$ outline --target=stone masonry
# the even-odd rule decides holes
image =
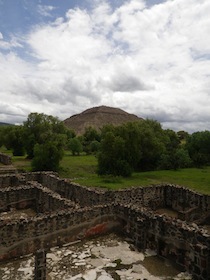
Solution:
[[[36,279],[45,279],[45,254],[51,247],[63,245],[73,241],[112,231],[116,232],[132,239],[136,249],[143,251],[148,248],[155,250],[161,256],[171,259],[193,275],[195,280],[205,280],[210,279],[210,234],[209,230],[210,212],[210,196],[202,195],[179,186],[166,184],[147,187],[138,187],[114,191],[97,189],[81,186],[60,178],[55,173],[35,172],[0,176],[0,261],[3,261],[33,253],[36,261],[35,268]],[[33,209],[36,214],[33,217],[5,220],[1,214],[12,209]],[[176,217],[158,213],[158,209],[167,209],[176,213]]]
[[[5,165],[11,165],[12,163],[11,157],[8,155],[1,153],[0,154],[0,163],[4,164]]]

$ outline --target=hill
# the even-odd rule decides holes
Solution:
[[[118,108],[109,107],[105,106],[100,106],[98,107],[94,107],[86,110],[79,114],[71,116],[65,120],[64,119],[64,124],[69,128],[73,129],[77,135],[81,135],[85,132],[85,128],[90,127],[90,126],[98,130],[107,124],[120,125],[127,122],[138,121],[143,119],[141,118],[140,118],[133,114],[130,114]]]
[[[14,125],[9,123],[0,122],[0,126],[5,126]]]

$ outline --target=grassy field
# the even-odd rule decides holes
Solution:
[[[148,186],[153,184],[168,183],[181,185],[197,191],[201,193],[210,194],[210,167],[206,167],[201,169],[193,168],[183,169],[175,171],[171,170],[154,171],[137,173],[133,173],[132,177],[128,178],[117,177],[107,176],[103,177],[97,176],[96,172],[97,166],[97,161],[96,157],[92,155],[72,156],[70,152],[66,152],[65,156],[61,162],[61,167],[59,173],[60,177],[68,178],[82,185],[105,188],[112,189],[117,189],[129,187],[134,186]],[[22,170],[31,171],[30,162],[29,160],[25,159],[25,157],[12,157],[13,163],[18,169]],[[12,154],[11,153],[7,151],[8,154]]]
[[[128,178],[124,178],[118,177],[117,178],[111,177],[100,177],[94,174],[81,178],[73,179],[80,184],[88,186],[95,186],[107,188],[112,189],[117,189],[129,187],[134,186],[147,186],[155,184],[168,183],[175,184],[187,187],[201,193],[210,194],[210,167],[207,167],[203,169],[196,169],[192,168],[188,169],[184,169],[176,171],[169,170],[157,171],[144,172],[138,173],[133,173],[132,177]]]

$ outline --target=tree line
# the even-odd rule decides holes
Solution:
[[[153,170],[174,169],[192,167],[200,167],[210,164],[210,131],[195,132],[191,134],[184,131],[175,132],[169,129],[163,129],[160,123],[149,119],[136,122],[126,123],[120,126],[106,125],[99,131],[91,127],[86,128],[84,135],[76,136],[74,131],[67,128],[57,117],[36,113],[31,113],[23,124],[19,126],[4,126],[0,127],[0,148],[3,144],[7,149],[12,149],[14,156],[20,156],[25,155],[32,160],[32,168],[34,171],[41,170],[47,170],[58,171],[60,162],[64,154],[65,150],[71,150],[73,156],[79,156],[82,152],[88,154],[94,154],[98,160],[97,174],[101,175],[130,176],[134,172]]]

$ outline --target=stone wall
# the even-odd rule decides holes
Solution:
[[[26,183],[25,178],[26,177],[18,174],[8,174],[6,175],[1,175],[0,178],[0,189],[13,186],[18,186],[22,184],[22,185]]]
[[[139,209],[135,207],[126,207],[123,205],[117,207],[117,216],[126,219],[127,221],[125,230],[127,235],[133,240],[136,247],[140,250],[144,250],[148,248],[157,251],[158,254],[164,257],[171,259],[195,276],[194,279],[203,279],[201,280],[209,279],[210,273],[210,235],[206,233],[206,231],[194,224],[189,224],[181,220],[168,217],[164,215],[156,215],[152,212],[145,209]]]
[[[27,185],[20,185],[9,187],[0,188],[0,212],[8,211],[12,208],[18,209],[22,209],[28,207],[29,207],[36,211],[38,214],[51,212],[61,210],[59,209],[76,208],[80,207],[73,202],[62,197],[58,194],[43,186],[38,183],[33,181],[31,182],[29,181]],[[14,178],[11,175],[10,178]]]
[[[112,203],[113,202],[125,205],[135,205],[139,207],[146,207],[152,210],[165,207],[166,208],[170,208],[178,212],[179,212],[179,218],[184,220],[193,221],[198,219],[206,213],[210,213],[210,196],[201,194],[180,186],[169,184],[165,184],[146,187],[135,187],[127,189],[123,189],[118,191],[104,190],[85,187],[68,181],[64,179],[60,179],[54,174],[43,174],[39,176],[39,181],[45,186],[58,193],[62,196],[66,198],[74,201],[82,206],[82,207]]]
[[[6,224],[0,220],[0,260],[4,260],[35,252],[40,249],[48,249],[55,246],[60,246],[69,242],[92,236],[92,235],[104,233],[114,229],[116,227],[120,227],[119,222],[114,215],[113,206],[98,206],[91,208],[86,208],[74,210],[62,210],[52,213],[30,218],[31,219],[23,219],[19,221],[11,221]]]
[[[9,187],[2,189],[0,189],[0,212],[8,211],[12,209],[12,208],[19,209],[26,208],[26,204],[27,205],[34,209],[35,205],[36,197],[37,190],[32,186],[19,186],[17,187]]]
[[[1,153],[0,154],[0,163],[4,164],[5,165],[11,165],[12,163],[11,157],[8,155]]]
[[[210,210],[210,195],[204,195],[180,186],[169,184],[156,185],[148,187],[134,187],[117,191],[105,190],[83,186],[71,182],[65,179],[60,179],[55,173],[49,172],[36,172],[32,173],[0,176],[0,188],[11,186],[17,186],[21,184],[28,184],[28,181],[34,181],[38,182],[43,186],[50,190],[59,194],[64,198],[73,201],[83,207],[112,203],[113,202],[125,205],[135,205],[140,207],[144,206],[153,210],[164,207],[173,209],[174,210],[180,212],[180,216],[190,216],[191,211],[199,213],[208,213]]]
[[[188,271],[193,274],[194,279],[203,280],[210,279],[210,236],[205,229],[194,223],[198,220],[198,215],[207,221],[210,214],[210,196],[198,194],[183,187],[168,184],[146,187],[131,188],[118,191],[101,190],[81,186],[57,177],[55,173],[45,173],[38,172],[15,175],[0,176],[0,203],[2,211],[10,205],[31,199],[35,201],[37,216],[26,219],[22,219],[6,222],[0,218],[0,261],[36,252],[41,249],[47,251],[50,247],[63,245],[72,241],[115,230],[131,238],[138,249],[143,250],[150,248],[156,250],[159,255],[172,259]],[[154,209],[167,208],[178,211],[179,217],[188,221],[155,214]]]

